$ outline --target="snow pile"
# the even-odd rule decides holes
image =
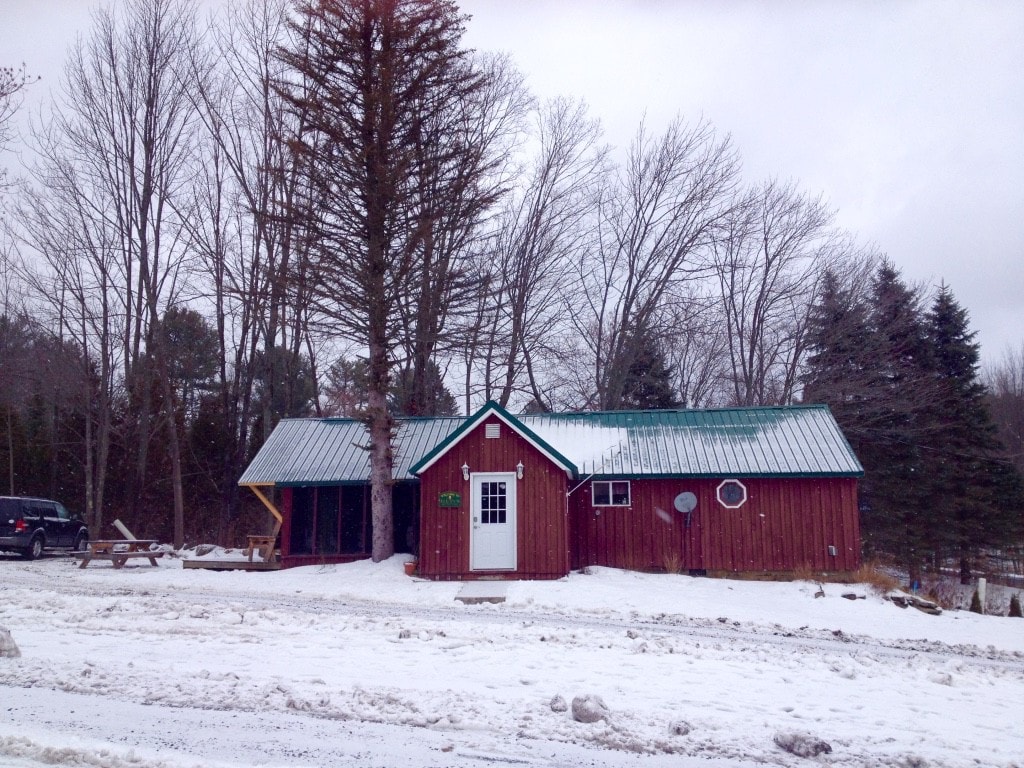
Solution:
[[[20,656],[20,651],[9,630],[0,625],[0,658],[15,658]]]
[[[594,694],[575,697],[572,702],[572,715],[574,720],[584,723],[594,723],[603,720],[607,722],[610,718],[610,711],[601,697]]]
[[[793,732],[777,733],[773,740],[775,744],[789,753],[802,757],[816,757],[822,754],[828,754],[832,752],[831,746],[823,740],[805,733]]]

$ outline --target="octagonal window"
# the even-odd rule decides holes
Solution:
[[[719,502],[722,506],[731,509],[735,509],[741,507],[747,500],[747,490],[743,483],[735,479],[729,479],[721,482],[716,490],[716,495]]]

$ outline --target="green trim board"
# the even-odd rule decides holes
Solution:
[[[863,470],[855,472],[796,472],[792,473],[740,472],[688,473],[615,474],[605,473],[597,473],[586,475],[585,480],[615,480],[619,479],[642,480],[681,479],[724,479],[779,478],[802,479],[847,478],[858,478],[864,476]]]
[[[554,463],[566,472],[569,477],[575,477],[579,473],[576,465],[561,454],[527,427],[517,418],[493,401],[489,401],[440,443],[410,467],[409,473],[417,476],[434,464],[474,429],[492,415],[497,417],[531,444]]]
[[[370,482],[369,477],[357,479],[305,481],[301,480],[293,480],[278,482],[273,485],[277,488],[314,487],[333,487],[344,486],[356,487],[369,486]],[[396,478],[392,481],[394,485],[410,484],[414,484],[418,482],[418,478]]]

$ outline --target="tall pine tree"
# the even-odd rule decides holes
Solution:
[[[821,295],[813,307],[808,330],[809,357],[804,380],[804,401],[828,403],[866,471],[860,489],[864,546],[868,555],[891,555],[907,568],[912,579],[917,578],[925,548],[922,520],[927,514],[928,482],[921,460],[921,437],[930,430],[922,405],[927,402],[927,347],[918,292],[907,287],[892,264],[884,261],[875,273],[868,295],[861,295],[831,274],[824,279]]]
[[[471,131],[488,118],[490,76],[461,44],[466,19],[451,0],[300,0],[290,17],[291,43],[278,53],[288,72],[276,86],[301,130],[287,138],[304,187],[304,204],[297,205],[293,215],[311,244],[309,289],[315,311],[335,335],[345,337],[367,351],[367,403],[360,415],[367,425],[370,473],[373,561],[380,561],[394,554],[395,541],[392,505],[394,420],[387,398],[396,373],[396,352],[406,340],[409,297],[422,301],[427,257],[437,243],[435,225],[443,215],[471,225],[494,200],[491,178],[500,162]],[[452,299],[464,277],[449,258],[450,270],[431,270],[426,285],[433,299]]]
[[[907,286],[891,263],[883,263],[875,273],[869,293],[863,297],[830,274],[823,280],[821,293],[811,312],[808,333],[809,358],[804,379],[804,402],[827,402],[866,470],[861,486],[862,529],[866,554],[891,556],[907,570],[911,581],[917,580],[924,565],[937,568],[950,556],[959,560],[962,579],[970,579],[974,559],[984,548],[1009,544],[1020,531],[1021,483],[1012,465],[1004,461],[986,409],[986,392],[978,377],[979,351],[965,313],[946,286],[941,287],[927,313],[922,312],[919,292]]]
[[[803,381],[803,402],[827,403],[856,451],[861,438],[869,429],[873,403],[872,391],[877,379],[870,349],[867,302],[851,288],[843,285],[836,273],[829,271],[823,277],[820,295],[810,310],[807,333],[808,359]]]
[[[932,417],[940,427],[938,438],[930,445],[929,474],[935,487],[929,533],[936,556],[953,555],[958,561],[962,583],[969,583],[972,576],[972,562],[983,548],[1008,543],[1017,531],[1020,513],[1019,482],[1009,463],[1001,460],[1002,451],[987,406],[987,390],[979,379],[979,347],[971,330],[967,311],[959,305],[948,286],[942,284],[926,317],[936,395],[930,402]]]
[[[907,570],[911,582],[919,581],[921,568],[928,557],[928,519],[934,491],[923,454],[924,448],[935,428],[927,406],[930,400],[929,353],[919,291],[907,286],[894,266],[885,260],[876,272],[872,287],[872,309],[869,330],[877,350],[879,413],[872,440],[862,455],[866,471],[864,524],[872,544],[892,554]]]

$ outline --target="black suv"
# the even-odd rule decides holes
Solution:
[[[50,500],[34,498],[0,496],[0,550],[14,550],[19,552],[27,559],[37,559],[45,549],[63,549],[81,551],[86,548],[89,537],[88,529],[81,518],[71,514],[60,503]]]

